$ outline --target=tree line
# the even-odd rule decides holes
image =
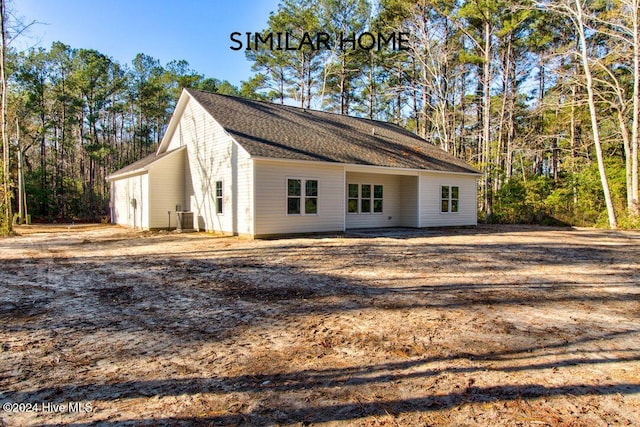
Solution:
[[[239,90],[228,82],[204,76],[191,69],[185,60],[172,61],[164,65],[146,54],[138,54],[130,64],[123,64],[96,50],[74,48],[56,41],[49,49],[39,48],[21,52],[9,52],[6,124],[12,158],[10,175],[15,175],[23,168],[26,203],[29,215],[48,221],[76,219],[97,220],[109,213],[109,186],[106,179],[108,174],[153,152],[160,141],[182,88],[188,87],[240,96]],[[14,198],[14,212],[21,211],[18,198]]]
[[[269,19],[265,33],[317,31],[340,34],[407,32],[411,35],[408,51],[327,50],[273,51],[267,49],[246,51],[257,75],[252,79],[279,103],[293,98],[298,105],[395,122],[412,130],[428,141],[476,166],[483,174],[480,184],[480,210],[483,220],[501,222],[571,223],[583,225],[638,226],[638,59],[639,55],[638,0],[556,0],[552,1],[448,0],[379,0],[283,0]]]
[[[639,0],[555,0],[551,1],[451,0],[280,0],[261,33],[390,34],[409,33],[408,49],[316,49],[278,50],[265,47],[245,51],[255,74],[240,87],[198,74],[182,60],[163,65],[146,55],[138,55],[131,64],[122,65],[97,51],[74,49],[57,42],[48,49],[7,53],[7,130],[20,129],[19,147],[12,145],[10,151],[22,150],[30,212],[43,217],[93,217],[107,212],[108,188],[105,183],[106,174],[149,153],[157,146],[181,88],[191,87],[398,123],[432,143],[473,165],[483,174],[479,182],[479,204],[481,220],[492,222],[594,225],[638,227],[638,136],[640,101],[640,33],[638,19]]]

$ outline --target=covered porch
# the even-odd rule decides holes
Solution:
[[[392,171],[378,170],[372,172],[359,167],[345,171],[345,229],[398,227],[420,228],[419,211],[419,174],[408,171],[402,175]]]

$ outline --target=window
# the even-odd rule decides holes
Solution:
[[[358,184],[348,184],[348,213],[358,213],[359,188]]]
[[[301,179],[288,179],[288,186],[287,209],[287,213],[291,215],[292,214],[300,214],[301,202]]]
[[[371,213],[371,185],[367,184],[361,184],[361,193],[360,208],[361,206],[360,213]]]
[[[374,213],[382,213],[383,211],[383,186],[381,185],[374,185],[373,200],[373,209]]]
[[[353,214],[362,213],[360,214],[373,213],[383,213],[383,185],[359,184],[348,184],[347,207],[347,212]]]
[[[459,205],[459,186],[441,186],[441,213],[457,213]]]
[[[288,178],[287,181],[287,214],[293,215],[318,214],[318,181],[310,179]],[[304,211],[302,210],[304,206]]]
[[[459,189],[457,186],[453,186],[452,188],[451,186],[451,212],[458,212],[458,205]]]
[[[222,181],[216,181],[215,184],[215,188],[216,194],[215,201],[217,214],[222,214],[223,212],[223,192]]]
[[[305,180],[305,214],[317,214],[318,202],[318,180]]]

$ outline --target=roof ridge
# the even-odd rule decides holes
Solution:
[[[277,108],[283,108],[296,110],[304,112],[317,113],[331,115],[338,117],[371,122],[382,125],[395,127],[417,137],[425,142],[429,142],[417,134],[412,132],[398,124],[381,120],[362,117],[317,109],[296,106],[278,103],[269,101],[259,100],[226,94],[224,94],[192,88],[185,88],[186,91],[190,92],[199,92],[208,95],[212,95],[256,103],[262,104]]]
[[[196,102],[251,156],[297,160],[328,161],[337,163],[381,166],[395,168],[412,169],[479,174],[470,165],[410,131],[396,124],[334,113],[221,94],[195,89],[185,89],[186,93]]]

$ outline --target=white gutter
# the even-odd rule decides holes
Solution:
[[[135,170],[129,171],[122,173],[117,173],[111,174],[106,177],[107,181],[111,181],[130,177],[143,174],[148,172],[150,168],[154,166],[156,161],[165,159],[170,157],[176,153],[184,150],[187,146],[182,146],[175,149],[163,156],[161,154],[162,157],[155,159],[146,165]]]
[[[417,175],[425,172],[439,174],[452,174],[459,175],[482,176],[482,174],[478,172],[464,172],[442,171],[427,169],[405,168],[370,165],[365,165],[345,163],[309,160],[289,159],[263,157],[259,156],[251,156],[252,159],[262,161],[285,162],[289,163],[291,162],[307,164],[321,164],[335,166],[344,166],[347,172],[352,172],[372,169],[380,171],[394,171],[403,172],[409,175]],[[352,170],[348,170],[347,168],[352,168]]]

